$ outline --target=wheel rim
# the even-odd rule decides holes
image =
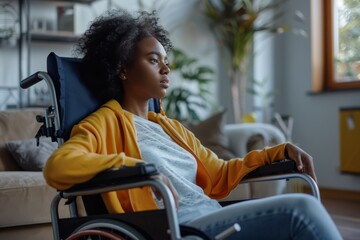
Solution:
[[[124,223],[115,220],[107,219],[98,219],[100,220],[95,220],[87,222],[77,228],[74,232],[70,237],[78,233],[87,231],[92,230],[96,230],[108,233],[113,234],[115,240],[121,239],[121,240],[125,239],[138,240],[146,240],[146,238],[136,230],[132,227]],[[108,230],[114,231],[116,232],[111,232]],[[75,238],[71,239],[68,240],[70,240],[77,239]],[[119,235],[124,235],[124,237],[123,237]],[[110,239],[112,240],[112,238],[108,238]],[[96,235],[95,233],[94,236]]]

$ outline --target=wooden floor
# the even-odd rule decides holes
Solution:
[[[344,239],[345,240],[360,240],[360,193],[351,197],[343,197],[346,195],[341,192],[337,192],[329,194],[321,192],[321,200],[325,207],[328,211],[333,219]]]

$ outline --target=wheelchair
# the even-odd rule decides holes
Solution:
[[[179,225],[177,218],[175,203],[170,191],[163,183],[155,178],[158,173],[156,167],[151,164],[140,164],[133,167],[121,167],[117,169],[110,169],[99,174],[88,182],[75,185],[71,188],[64,191],[58,191],[52,202],[50,210],[54,236],[54,240],[65,239],[71,240],[76,239],[155,239],[169,239],[173,240],[188,239],[211,239],[205,233],[193,228]],[[65,142],[69,137],[72,126],[98,108],[102,103],[93,95],[92,90],[84,80],[84,67],[80,59],[63,57],[58,56],[54,53],[50,53],[47,59],[47,72],[38,72],[21,81],[20,85],[24,89],[28,88],[37,83],[44,80],[49,88],[51,103],[42,116],[37,116],[37,121],[44,123],[36,136],[37,140],[42,136],[50,137],[54,141],[58,142],[59,146]],[[161,193],[165,205],[165,209],[117,214],[109,214],[101,198],[101,193],[141,187],[150,186],[157,189]],[[299,178],[305,181],[310,187],[311,193],[315,198],[320,199],[318,187],[314,180],[306,174],[298,172],[294,162],[287,160],[258,168],[244,177],[241,183],[279,180],[284,179]],[[61,198],[66,200],[69,207],[70,217],[60,218],[58,211]],[[149,104],[149,111],[160,112],[160,104],[158,99],[150,99]],[[240,227],[236,225],[219,235],[214,239],[224,239],[234,231],[238,231]],[[77,206],[77,201],[80,197],[87,212],[85,216],[80,216]]]

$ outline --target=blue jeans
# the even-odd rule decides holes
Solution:
[[[232,235],[229,239],[251,240],[252,239],[274,239],[278,240],[285,239],[302,239],[306,240],[319,239],[329,240],[342,238],[331,218],[321,203],[310,195],[302,194],[285,194],[283,195],[242,202],[225,207],[209,214],[198,218],[186,223],[188,225],[203,230],[210,236],[215,236],[230,227],[235,223],[239,223],[241,227],[241,231]]]

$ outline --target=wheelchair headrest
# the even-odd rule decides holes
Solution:
[[[103,103],[97,98],[89,84],[86,82],[85,75],[86,68],[82,63],[81,59],[73,58],[61,57],[52,52],[48,55],[47,62],[47,70],[54,84],[57,98],[59,115],[61,124],[61,128],[57,135],[65,140],[69,138],[70,133],[73,126],[88,115],[100,107]],[[151,99],[149,102],[149,111],[160,112],[160,103],[158,99]]]

